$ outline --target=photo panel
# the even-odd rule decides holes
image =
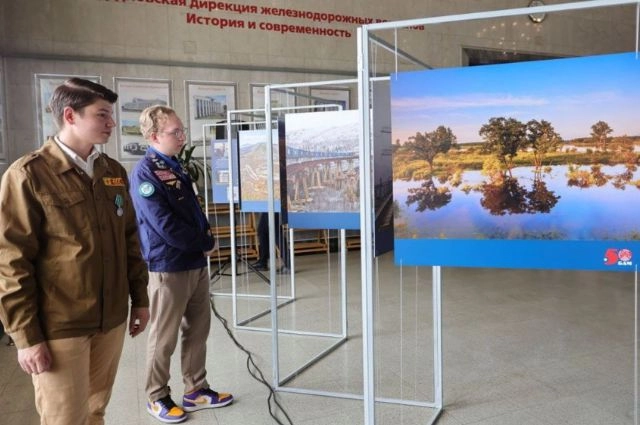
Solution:
[[[232,198],[235,205],[240,202],[239,154],[239,149],[237,137],[229,139],[225,138],[218,139],[211,137],[208,142],[211,155],[210,159],[212,176],[211,181],[211,193],[212,197],[211,201],[215,203],[228,204]]]
[[[74,77],[81,78],[97,83],[101,84],[101,76],[70,75],[50,74],[35,74],[36,104],[37,111],[36,112],[38,133],[40,138],[40,144],[43,144],[49,137],[53,137],[58,131],[58,129],[54,119],[49,105],[52,95],[56,88],[67,80]]]
[[[310,87],[310,94],[311,98],[310,100],[312,105],[319,105],[336,104],[341,106],[344,111],[350,109],[350,89],[345,87],[324,87],[320,88],[314,87]]]
[[[640,208],[640,125],[637,118],[637,100],[640,95],[640,64],[633,53],[582,57],[399,73],[391,79],[392,94],[393,188],[396,262],[408,265],[423,265],[601,270],[632,270],[640,251],[640,221],[637,212]]]
[[[141,158],[146,152],[148,145],[141,134],[139,120],[140,113],[146,108],[155,105],[171,106],[172,102],[171,93],[171,81],[162,79],[149,79],[123,78],[115,77],[114,82],[115,91],[119,94],[116,111],[117,121],[118,159],[122,161],[135,161]]]
[[[286,181],[286,192],[282,198],[286,200],[287,219],[290,226],[294,228],[357,229],[360,225],[359,214],[359,117],[357,109],[349,111],[334,111],[287,114],[284,120],[284,132],[286,146],[280,150],[280,164],[285,164],[285,174],[280,176],[280,181]]]
[[[239,153],[239,176],[240,180],[242,209],[243,212],[268,212],[268,169],[267,134],[265,129],[258,130],[247,130],[238,132]],[[280,185],[278,139],[278,129],[272,129],[272,142],[274,193],[275,211],[280,210]]]

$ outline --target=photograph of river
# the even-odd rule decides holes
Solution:
[[[611,180],[600,186],[586,188],[567,184],[568,166],[554,166],[539,178],[535,177],[534,167],[519,167],[511,171],[515,180],[507,180],[503,185],[487,184],[480,171],[468,171],[462,174],[462,186],[448,187],[446,192],[448,201],[445,205],[420,210],[419,202],[411,202],[411,197],[430,198],[429,191],[421,186],[425,183],[418,181],[398,181],[394,186],[394,199],[400,208],[396,220],[396,237],[415,238],[492,239],[555,239],[578,240],[640,240],[640,221],[638,215],[640,208],[640,191],[634,184],[626,185],[624,189],[616,188]],[[626,166],[603,167],[602,172],[617,176],[627,172]],[[441,187],[438,182],[428,184],[437,193]],[[630,175],[635,182],[640,179],[640,172],[636,171]],[[476,187],[469,191],[461,188],[469,185]]]
[[[640,123],[637,104],[640,97],[640,64],[632,53],[588,57],[400,73],[391,78],[395,235],[399,239],[470,239],[608,241],[640,241],[640,172],[638,168],[640,145]]]

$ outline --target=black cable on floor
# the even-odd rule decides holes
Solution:
[[[210,304],[215,317],[221,322],[227,333],[236,346],[247,355],[247,369],[250,375],[257,381],[261,383],[269,389],[269,395],[267,400],[269,415],[280,425],[285,425],[275,414],[273,404],[284,416],[290,425],[294,425],[286,411],[277,399],[277,395],[274,389],[264,377],[263,373],[254,361],[252,353],[249,351],[236,339],[228,325],[228,321],[217,312],[214,304],[213,295],[210,295]]]

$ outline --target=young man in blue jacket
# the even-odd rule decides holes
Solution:
[[[161,422],[176,423],[187,419],[186,412],[225,406],[233,401],[232,394],[214,392],[206,381],[206,341],[210,330],[209,279],[206,257],[214,251],[215,242],[210,230],[209,223],[200,206],[188,174],[176,158],[186,140],[186,130],[173,109],[158,105],[145,109],[140,116],[141,132],[150,145],[143,159],[137,164],[131,174],[131,194],[136,212],[143,256],[149,266],[149,282],[150,316],[147,355],[147,370],[146,391],[148,398],[147,411]],[[168,385],[171,356],[175,350],[179,331],[182,331],[181,346],[182,373],[185,390],[181,409],[173,402]]]

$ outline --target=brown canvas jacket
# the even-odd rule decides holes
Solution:
[[[94,176],[92,180],[75,166],[51,138],[39,149],[17,160],[5,173],[0,184],[0,317],[5,324],[6,330],[20,349],[46,340],[88,335],[100,331],[108,331],[127,320],[130,297],[133,307],[148,307],[147,289],[148,275],[146,265],[141,256],[135,216],[129,193],[126,171],[118,162],[103,154],[94,162]]]

